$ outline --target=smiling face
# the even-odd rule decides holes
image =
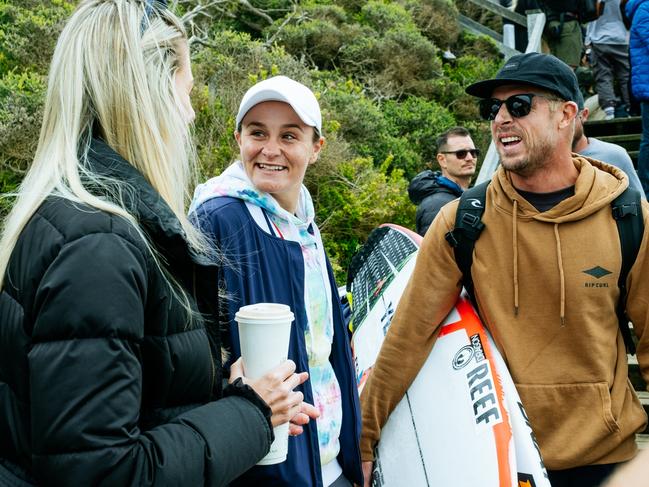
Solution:
[[[283,208],[292,213],[296,210],[302,184],[308,165],[316,161],[325,140],[321,137],[314,141],[314,128],[305,124],[287,103],[275,101],[266,101],[258,104],[248,111],[242,120],[241,131],[234,134],[239,145],[241,160],[247,175],[258,190],[271,194]]]
[[[492,94],[493,98],[504,100],[513,95],[527,93],[539,95],[532,98],[532,108],[528,115],[518,118],[511,116],[504,103],[491,123],[491,131],[503,168],[523,176],[528,176],[544,166],[554,155],[559,137],[559,124],[563,116],[562,111],[552,104],[561,103],[552,101],[555,97],[531,86],[505,85],[495,89]]]

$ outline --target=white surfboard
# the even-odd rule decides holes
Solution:
[[[532,430],[505,364],[466,296],[462,296],[443,324],[437,341],[430,355],[404,397],[392,413],[383,429],[377,449],[373,485],[378,486],[486,486],[549,487],[547,476]],[[375,230],[352,264],[348,284],[352,305],[353,345],[358,382],[360,391],[370,374],[396,306],[414,267],[420,236],[390,224]]]

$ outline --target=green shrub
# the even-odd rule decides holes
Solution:
[[[374,30],[380,34],[384,34],[389,31],[396,28],[406,30],[417,30],[411,14],[396,2],[387,2],[376,0],[370,0],[361,10],[358,19],[361,24],[370,26]]]
[[[46,89],[46,84],[44,76],[31,72],[18,73],[11,71],[0,78],[0,161],[18,168],[24,169],[32,159],[37,144],[42,118],[43,103]]]
[[[275,42],[282,44],[288,53],[298,57],[304,57],[310,62],[311,66],[316,66],[321,69],[331,69],[335,67],[335,63],[340,49],[344,43],[344,34],[335,24],[328,20],[315,19],[306,22],[286,25],[277,34]]]
[[[416,97],[411,97],[401,102],[389,101],[384,104],[384,115],[390,122],[390,130],[393,135],[403,137],[409,146],[416,149],[419,155],[418,165],[413,164],[408,166],[398,165],[404,172],[404,176],[409,180],[422,170],[425,165],[435,160],[436,152],[435,141],[437,136],[442,132],[455,124],[455,119],[448,110],[435,102]]]
[[[442,73],[440,60],[437,56],[437,48],[417,31],[394,29],[387,32],[381,39],[377,47],[377,55],[379,63],[379,71],[376,75],[376,83],[379,93],[389,97],[398,97],[406,95],[414,95],[427,96],[431,94],[431,85],[429,80],[439,77]]]
[[[24,71],[31,70],[43,73],[46,72],[58,36],[63,27],[65,19],[71,14],[77,1],[53,0],[46,2],[31,0],[23,0],[19,3],[8,0],[0,0],[0,75],[12,70]]]
[[[345,273],[352,256],[363,243],[371,230],[382,223],[390,222],[413,228],[415,206],[410,203],[407,194],[407,182],[398,170],[393,171],[388,175],[389,160],[381,167],[376,168],[370,158],[357,158],[340,162],[336,167],[336,171],[331,171],[328,176],[319,179],[317,187],[316,211],[318,224],[323,235],[324,244],[333,263],[338,283],[342,284],[346,280]]]
[[[441,49],[446,49],[455,45],[460,35],[461,29],[457,21],[458,13],[456,6],[451,0],[408,0],[403,3],[405,7],[411,15],[421,33]]]

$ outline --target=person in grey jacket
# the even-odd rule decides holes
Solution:
[[[0,485],[225,486],[259,461],[269,451],[274,427],[295,418],[302,406],[302,393],[293,391],[309,374],[294,374],[295,364],[287,361],[255,381],[244,378],[241,362],[234,363],[228,385],[222,370],[222,335],[219,325],[218,281],[221,270],[203,238],[186,217],[184,203],[189,174],[191,147],[190,124],[194,116],[189,97],[192,81],[187,34],[180,20],[159,2],[132,0],[83,0],[67,23],[57,43],[49,75],[41,135],[33,163],[22,184],[0,239]]]
[[[468,130],[463,127],[453,127],[438,136],[437,141],[438,152],[436,159],[442,171],[425,170],[416,175],[410,183],[408,193],[411,200],[417,206],[416,217],[416,232],[423,236],[442,206],[460,196],[464,190],[468,188],[472,177],[475,173],[479,152],[476,148]]]
[[[575,121],[575,129],[572,147],[573,152],[614,166],[622,170],[627,176],[629,180],[629,186],[639,191],[644,199],[645,197],[644,192],[638,176],[632,161],[626,150],[622,147],[618,145],[600,140],[594,137],[586,137],[583,124],[588,120],[589,113],[589,109],[585,107],[583,97],[580,92],[579,97],[577,102],[579,111]]]

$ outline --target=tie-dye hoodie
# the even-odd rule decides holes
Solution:
[[[300,243],[304,260],[305,277],[304,299],[308,322],[305,334],[311,383],[315,405],[320,413],[317,423],[321,462],[323,466],[335,459],[340,449],[339,438],[342,421],[341,391],[329,359],[333,337],[333,320],[331,306],[332,291],[329,284],[324,250],[320,234],[314,222],[314,209],[311,197],[306,187],[302,186],[296,213],[292,214],[282,208],[270,194],[258,191],[247,176],[240,162],[235,162],[220,175],[197,187],[190,208],[190,213],[207,200],[218,197],[231,197],[243,200],[255,221],[265,231],[283,239]],[[271,229],[265,216],[270,220]]]

